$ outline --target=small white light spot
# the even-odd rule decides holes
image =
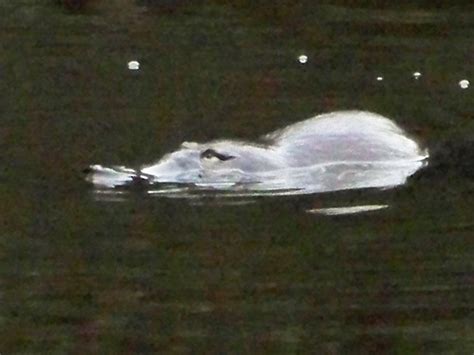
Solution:
[[[470,83],[468,80],[464,79],[460,81],[459,80],[459,85],[461,88],[462,89],[467,89],[469,87]]]
[[[383,81],[384,78],[381,76],[379,76],[375,79],[378,81]]]
[[[308,56],[303,54],[298,57],[298,61],[302,64],[303,64],[307,63],[308,59]]]
[[[140,66],[140,63],[137,61],[132,61],[128,62],[128,69],[131,70],[139,70]]]
[[[417,80],[423,75],[419,72],[415,72],[412,74],[415,80]]]

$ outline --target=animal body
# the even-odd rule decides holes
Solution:
[[[249,142],[234,140],[217,140],[205,143],[184,142],[179,149],[164,156],[156,163],[144,166],[137,170],[120,167],[107,168],[100,165],[91,165],[87,179],[97,186],[112,187],[129,184],[138,181],[148,184],[170,183],[179,184],[192,184],[217,189],[236,187],[257,190],[293,189],[312,192],[368,187],[381,187],[399,185],[409,176],[425,164],[428,153],[424,150],[399,127],[392,121],[380,115],[363,111],[342,111],[320,115],[291,125],[263,136],[258,142]]]

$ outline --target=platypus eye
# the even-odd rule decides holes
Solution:
[[[207,149],[201,153],[200,156],[203,159],[209,159],[216,158],[222,161],[226,161],[232,159],[236,158],[235,157],[230,155],[226,155],[218,152],[212,149]]]

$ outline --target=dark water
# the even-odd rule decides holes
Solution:
[[[448,2],[380,2],[326,1],[278,2],[278,6],[260,1],[203,1],[192,3],[167,1],[91,0],[79,11],[67,10],[60,2],[42,0],[0,1],[0,249],[0,353],[29,353],[321,353],[472,354],[474,350],[474,192],[473,146],[474,137],[473,86],[462,90],[458,83],[463,79],[474,81],[474,7],[467,2],[453,5]],[[295,197],[268,197],[224,206],[211,199],[202,204],[187,200],[151,197],[134,190],[119,202],[98,199],[80,173],[90,163],[134,165],[152,161],[185,140],[203,141],[223,137],[252,138],[312,115],[341,109],[365,109],[391,117],[436,153],[431,165],[400,188],[385,191],[369,190]],[[310,209],[364,204],[389,204],[386,209],[353,215],[325,216],[306,212]],[[138,59],[141,70],[128,71],[127,62]],[[297,62],[300,54],[309,56],[306,65]],[[419,71],[422,75],[417,81],[412,74]]]

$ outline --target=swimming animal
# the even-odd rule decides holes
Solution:
[[[163,156],[158,162],[135,169],[118,166],[108,168],[101,165],[91,165],[88,170],[87,179],[99,188],[111,188],[119,186],[134,184],[158,185],[162,183],[193,186],[200,188],[234,191],[284,191],[288,193],[309,193],[371,187],[387,187],[403,184],[406,179],[426,163],[428,152],[420,148],[416,141],[408,137],[404,131],[392,121],[378,114],[362,111],[341,111],[316,116],[264,135],[258,142],[248,142],[236,140],[217,140],[205,143],[187,142],[182,143],[179,149]]]

